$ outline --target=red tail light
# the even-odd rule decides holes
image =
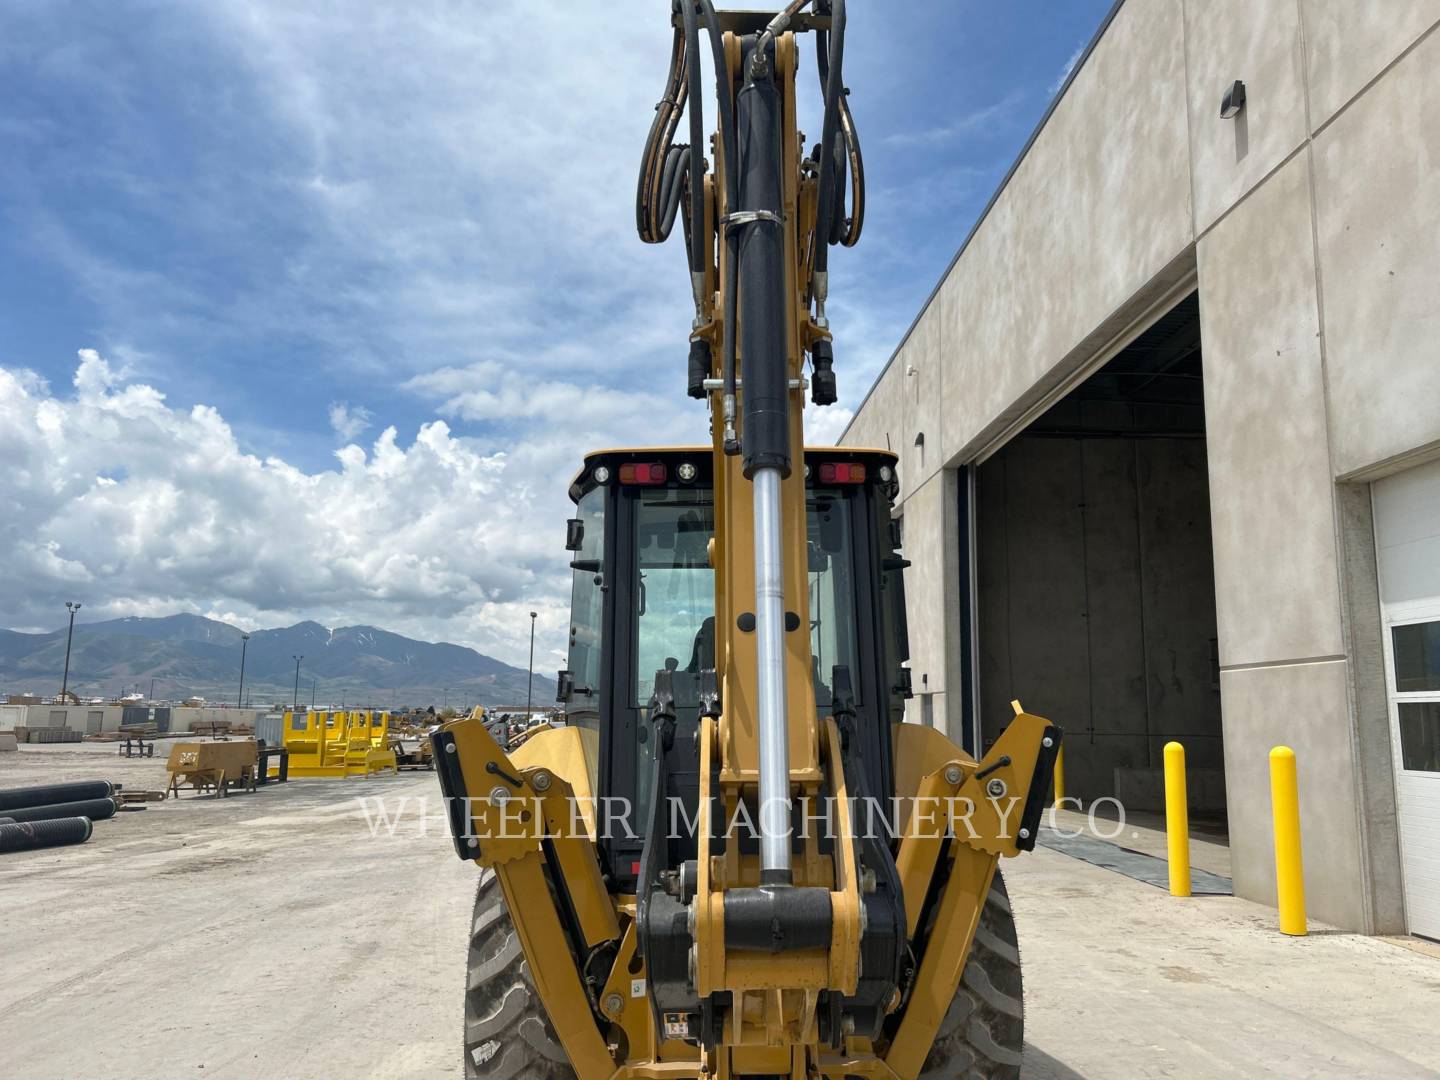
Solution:
[[[657,485],[665,483],[667,478],[667,469],[663,463],[628,463],[620,465],[619,476],[620,483],[632,485]]]
[[[819,470],[819,481],[823,484],[857,484],[865,482],[866,476],[866,468],[864,464],[858,463],[834,462],[821,463]]]

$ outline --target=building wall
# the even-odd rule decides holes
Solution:
[[[926,668],[955,672],[960,639],[953,609],[959,532],[936,498],[954,487],[953,469],[981,459],[1126,342],[1182,291],[1199,287],[1205,364],[1208,453],[1227,786],[1236,892],[1258,900],[1274,898],[1265,755],[1277,741],[1294,745],[1300,760],[1307,882],[1313,914],[1344,927],[1378,933],[1401,929],[1393,786],[1376,703],[1373,537],[1363,528],[1364,483],[1440,453],[1440,287],[1440,175],[1434,148],[1440,125],[1440,0],[1127,0],[1115,12],[842,436],[844,445],[890,446],[900,453],[907,556],[915,564],[910,619]],[[1220,96],[1235,78],[1247,83],[1247,107],[1235,121],[1219,119]],[[937,697],[936,722],[958,737],[958,706]]]

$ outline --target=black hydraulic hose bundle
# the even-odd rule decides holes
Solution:
[[[29,807],[46,806],[62,803],[109,798],[115,791],[114,785],[107,781],[96,780],[69,782],[0,790],[0,816],[11,816],[9,810]]]
[[[648,243],[662,243],[670,234],[689,160],[682,147],[673,146],[672,140],[686,101],[688,86],[686,75],[687,58],[685,37],[677,30],[674,37],[668,80],[664,94],[657,106],[643,156],[636,196],[637,229],[642,240]]]
[[[846,17],[844,0],[818,0],[817,13],[831,15],[831,31],[816,30],[817,69],[825,105],[820,157],[820,206],[817,215],[817,240],[826,239],[829,243],[817,243],[816,269],[824,271],[829,261],[824,247],[837,243],[849,247],[857,242],[863,229],[865,184],[862,153],[843,81],[843,58]],[[836,171],[840,148],[836,141],[837,129],[844,146],[849,172],[852,203],[850,216],[845,216],[843,200],[846,185],[843,173],[827,177],[827,165],[832,172]],[[827,233],[823,225],[827,215],[831,223]]]
[[[658,244],[668,237],[682,201],[686,202],[685,238],[699,325],[704,277],[711,253],[702,249],[704,230],[704,155],[699,22],[703,20],[711,51],[717,95],[719,137],[717,151],[723,163],[723,189],[717,185],[716,206],[725,238],[726,274],[721,350],[723,445],[727,455],[741,452],[735,433],[738,297],[743,263],[752,246],[748,239],[758,231],[781,233],[782,223],[746,215],[738,220],[740,174],[746,166],[739,159],[735,91],[726,62],[721,25],[712,0],[672,0],[681,22],[675,29],[668,79],[645,145],[637,190],[637,228],[642,241]],[[822,140],[816,151],[819,189],[809,298],[815,302],[817,325],[827,327],[824,309],[828,290],[828,246],[837,243],[850,246],[858,241],[864,217],[864,174],[859,142],[843,82],[845,0],[813,0],[816,14],[830,19],[829,30],[816,28],[817,67],[825,102]],[[812,395],[818,405],[836,401],[832,344],[826,336],[812,346]],[[691,397],[703,399],[711,362],[709,341],[698,336],[691,341],[687,390]],[[750,45],[769,54],[775,36],[810,0],[796,0]],[[784,285],[783,265],[777,280],[768,269],[751,287],[782,293]],[[681,116],[689,108],[689,144],[672,143]],[[851,193],[850,215],[845,212],[846,166]],[[750,313],[747,299],[747,324],[761,313]],[[752,85],[747,74],[741,94]],[[762,391],[751,386],[747,399]],[[769,240],[757,244],[769,251]],[[773,214],[782,210],[778,199]]]
[[[667,84],[645,144],[636,196],[637,231],[645,243],[660,243],[668,239],[683,198],[688,208],[683,220],[687,257],[692,274],[704,273],[705,255],[697,241],[703,230],[704,199],[703,176],[705,170],[704,129],[699,58],[699,29],[694,0],[677,0],[675,5],[682,16],[682,26],[675,30]],[[681,115],[688,111],[690,143],[674,145],[673,140]]]
[[[90,839],[93,829],[91,819],[84,817],[68,817],[60,819],[18,823],[0,823],[0,853],[4,853],[83,843]]]
[[[83,817],[93,821],[109,819],[117,813],[118,801],[114,798],[107,797],[7,809],[4,814],[18,823],[35,822],[76,817]]]

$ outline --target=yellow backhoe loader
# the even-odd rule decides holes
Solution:
[[[507,755],[475,717],[450,722],[431,736],[457,854],[481,866],[467,970],[464,1067],[467,1077],[603,1080],[1017,1077],[1024,1038],[1016,932],[997,860],[1033,848],[1062,733],[1044,719],[1019,711],[980,762],[931,727],[902,722],[909,690],[896,462],[890,452],[802,446],[804,392],[819,406],[835,402],[832,336],[826,314],[829,246],[857,241],[864,212],[863,166],[842,78],[844,0],[794,2],[779,13],[716,12],[710,0],[676,0],[670,73],[643,158],[636,211],[642,240],[661,242],[681,215],[695,303],[687,390],[711,409],[709,446],[602,450],[587,456],[569,491],[578,509],[566,532],[574,578],[568,665],[558,678],[568,723],[539,732]],[[795,120],[799,39],[812,37],[825,109],[820,142],[807,153]],[[718,125],[708,144],[702,127],[702,42],[715,72]],[[688,111],[689,145],[671,144]]]

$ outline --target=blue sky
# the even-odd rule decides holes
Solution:
[[[689,303],[680,242],[648,248],[633,235],[634,172],[668,57],[668,3],[314,3],[303,0],[88,4],[6,0],[0,51],[0,368],[8,373],[0,448],[16,465],[0,477],[0,497],[22,512],[0,528],[0,625],[56,626],[52,611],[78,587],[97,616],[191,610],[260,625],[309,616],[334,625],[359,621],[474,645],[507,660],[524,657],[515,613],[536,605],[550,651],[561,647],[567,594],[560,540],[564,485],[587,444],[704,438],[704,417],[682,394]],[[831,307],[842,399],[816,432],[838,433],[1051,100],[1067,68],[1103,20],[1109,0],[852,2],[846,74],[866,156],[870,208],[862,244],[832,257]],[[395,544],[374,522],[400,517],[427,536]],[[818,135],[812,62],[806,52],[804,128]],[[194,451],[208,431],[225,449]]]

